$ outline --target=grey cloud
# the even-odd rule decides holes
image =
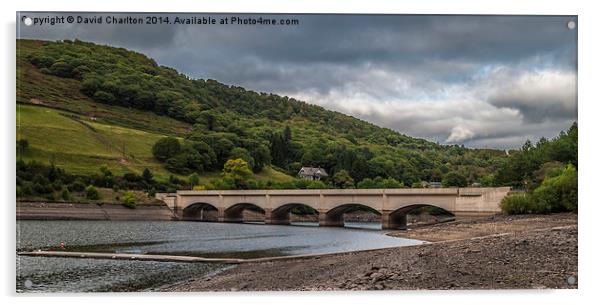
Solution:
[[[566,73],[554,71],[545,71],[521,76],[501,84],[494,89],[488,100],[492,105],[499,107],[505,107],[519,110],[526,121],[534,123],[542,122],[547,119],[561,119],[576,118],[576,75],[570,72]]]
[[[248,16],[300,19],[300,25],[287,27],[235,26],[99,26],[22,27],[21,37],[47,39],[75,38],[133,49],[153,57],[160,64],[173,67],[194,78],[209,78],[254,90],[287,95],[359,117],[404,133],[442,142],[505,147],[521,144],[526,137],[551,136],[566,128],[565,123],[576,119],[576,101],[574,81],[576,72],[576,31],[567,29],[566,22],[577,18],[572,16],[472,16],[372,15],[277,15],[261,14]],[[216,18],[233,15],[211,15]]]
[[[126,47],[142,51],[159,47],[163,47],[171,45],[177,33],[177,27],[167,27],[159,25],[135,24],[108,24],[105,22],[102,24],[80,24],[70,23],[38,26],[21,26],[18,34],[20,38],[44,39],[49,40],[76,39],[117,46]],[[47,13],[25,12],[21,12],[21,15],[41,18],[46,17],[65,16],[82,17],[109,16],[118,18],[128,16],[135,16],[138,14],[130,13],[61,13],[53,12]]]

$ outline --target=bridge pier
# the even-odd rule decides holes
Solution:
[[[403,230],[407,229],[407,213],[399,213],[383,212],[382,217],[381,224],[382,222],[382,229],[399,229]]]
[[[319,211],[319,226],[330,227],[344,227],[344,220],[343,215],[342,213],[338,214],[330,214],[326,212],[328,211]]]
[[[289,225],[290,223],[290,214],[288,210],[284,211],[274,211],[271,209],[265,209],[265,224],[280,225]]]
[[[242,223],[243,221],[242,213],[228,213],[223,209],[218,209],[218,213],[217,220],[218,222],[235,223]]]

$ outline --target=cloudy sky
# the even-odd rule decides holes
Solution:
[[[93,25],[73,24],[18,26],[18,37],[55,40],[60,39],[78,39],[128,48],[147,54],[160,64],[172,67],[194,78],[212,79],[254,90],[285,95],[358,117],[412,136],[424,138],[442,143],[461,143],[471,147],[509,148],[520,146],[527,139],[536,140],[542,136],[553,137],[577,120],[577,28],[569,29],[568,22],[578,20],[570,16],[481,16],[269,15],[238,15],[243,18],[297,19],[300,24],[287,26],[213,25],[117,25],[111,24]],[[171,22],[177,17],[212,17],[218,19],[236,15],[170,14]],[[30,17],[42,17],[58,15],[46,13],[21,13]],[[125,14],[78,14],[84,16],[125,16]]]

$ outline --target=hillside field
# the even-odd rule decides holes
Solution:
[[[17,140],[26,139],[29,144],[28,148],[19,156],[25,160],[34,160],[46,163],[54,162],[57,166],[75,174],[87,175],[98,172],[101,166],[106,166],[115,174],[122,175],[128,172],[134,172],[140,174],[145,168],[149,168],[158,180],[166,180],[172,173],[168,172],[153,156],[151,150],[154,143],[165,135],[110,124],[100,123],[94,118],[46,107],[20,104],[17,107]],[[255,179],[282,181],[289,180],[293,178],[267,167],[261,172],[257,173]],[[204,173],[201,177],[201,182],[207,182],[210,178],[219,178],[219,172]]]

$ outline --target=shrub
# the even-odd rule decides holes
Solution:
[[[135,196],[134,195],[132,192],[125,192],[122,199],[123,205],[129,208],[136,208]]]
[[[313,180],[307,185],[307,189],[324,189],[328,188],[326,184],[321,181],[317,180]]]
[[[39,68],[48,68],[54,64],[55,60],[54,58],[41,54],[35,54],[31,56],[30,55],[29,61],[34,65]]]
[[[357,185],[358,189],[367,189],[376,188],[373,179],[369,178],[365,178],[359,182],[358,183]]]
[[[66,201],[69,201],[70,197],[70,194],[67,188],[63,187],[61,193],[61,198]]]
[[[35,193],[40,194],[44,194],[52,192],[52,188],[48,185],[37,182],[36,181],[33,185],[33,189]]]
[[[29,143],[27,139],[19,139],[16,144],[18,153],[22,153],[25,152],[29,146]]]
[[[551,212],[577,211],[578,201],[577,195],[578,191],[578,183],[577,172],[574,166],[569,165],[555,176],[545,178],[542,184],[533,191],[533,200],[548,207]]]
[[[548,212],[545,208],[536,206],[530,193],[516,193],[507,196],[502,200],[500,206],[502,210],[505,214],[519,214],[540,213],[544,213]]]
[[[29,182],[24,182],[21,188],[22,197],[23,196],[25,196],[32,195],[34,191],[33,192],[32,184]]]
[[[69,187],[70,191],[80,192],[85,190],[86,187],[82,179],[81,178],[77,178]]]
[[[72,75],[72,67],[67,63],[63,61],[57,61],[51,65],[49,69],[52,74],[61,77],[71,77]]]
[[[89,186],[85,188],[86,196],[86,198],[92,200],[96,200],[100,199],[100,196],[97,189],[94,186],[90,185]]]

